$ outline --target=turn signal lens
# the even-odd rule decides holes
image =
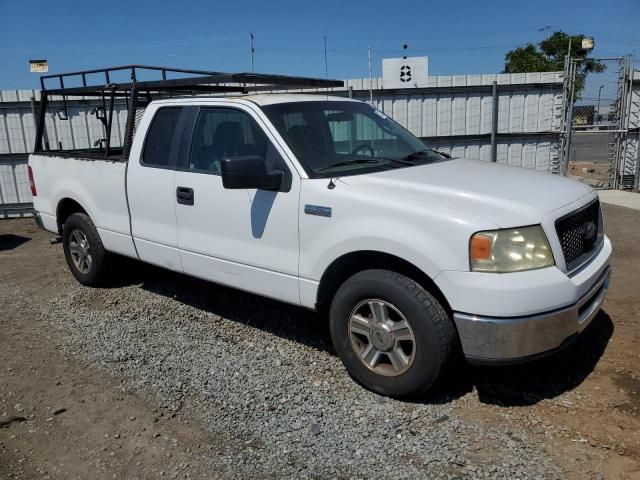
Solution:
[[[480,234],[473,236],[470,243],[470,258],[472,261],[477,260],[489,260],[491,257],[491,248],[492,238]]]
[[[551,249],[544,231],[540,225],[517,228],[479,232],[471,237],[469,247],[470,266],[472,271],[503,273],[530,270],[551,266],[555,264]]]

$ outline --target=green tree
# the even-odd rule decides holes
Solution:
[[[571,57],[584,59],[578,64],[577,79],[582,85],[587,74],[593,72],[601,72],[607,69],[605,65],[593,59],[587,58],[589,53],[582,50],[581,45],[584,35],[569,35],[561,31],[557,31],[536,45],[529,43],[523,47],[519,47],[508,52],[505,57],[505,65],[503,73],[517,73],[563,71],[565,59],[571,42]]]

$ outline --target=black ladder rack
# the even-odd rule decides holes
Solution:
[[[126,100],[128,112],[121,157],[122,161],[128,158],[135,127],[135,114],[141,95],[147,98],[157,97],[163,94],[176,95],[194,95],[204,93],[243,93],[280,90],[344,87],[344,81],[305,77],[252,73],[233,73],[143,65],[125,65],[121,66],[56,74],[43,75],[40,79],[41,89],[41,102],[36,134],[35,152],[49,151],[48,141],[43,142],[46,110],[50,97],[54,95],[62,96],[64,116],[67,115],[66,97],[94,97],[102,101],[103,123],[105,127],[105,144],[98,154],[83,152],[85,156],[111,157],[111,131],[115,98],[122,98]],[[129,82],[114,82],[114,74],[123,72],[129,74]],[[161,78],[141,80],[141,77],[155,76]],[[88,84],[97,76],[99,81],[94,84]],[[47,88],[52,82],[56,84],[54,88]],[[75,86],[66,86],[72,83],[81,83]]]

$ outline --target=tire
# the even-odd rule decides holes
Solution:
[[[108,274],[106,266],[108,255],[103,245],[96,228],[89,216],[83,213],[74,213],[68,217],[63,226],[63,247],[66,260],[71,272],[78,282],[86,286],[96,287],[105,284],[108,278]],[[79,240],[85,240],[84,244]]]
[[[359,272],[344,282],[334,296],[330,310],[330,329],[334,347],[350,375],[363,386],[379,394],[394,397],[416,397],[425,393],[436,381],[449,361],[456,344],[456,332],[452,321],[440,303],[420,285],[408,277],[392,271],[376,269]]]

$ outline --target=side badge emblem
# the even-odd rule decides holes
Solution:
[[[309,215],[313,215],[325,217],[332,217],[332,211],[331,207],[329,207],[314,205],[306,204],[304,208],[305,214]]]

